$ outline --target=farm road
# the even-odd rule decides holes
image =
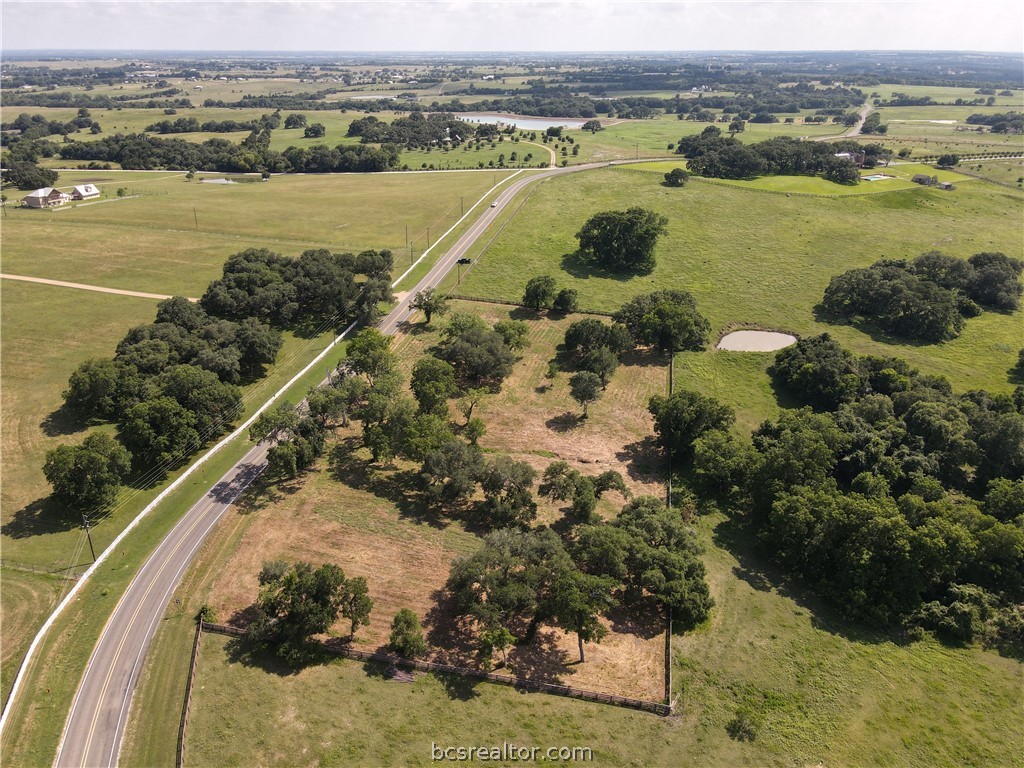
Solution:
[[[76,693],[54,764],[59,768],[116,766],[131,702],[147,653],[158,624],[177,585],[196,552],[222,516],[240,494],[264,470],[270,443],[258,443],[215,484],[182,518],[148,558],[116,606],[93,651]],[[483,213],[379,324],[382,333],[391,334],[414,313],[410,305],[418,292],[438,285],[490,225],[526,186],[554,176],[633,162],[615,161],[551,169],[516,181],[493,198],[494,208],[483,199]]]
[[[171,296],[111,288],[50,279],[0,273],[0,279],[21,281],[53,286],[135,297],[162,300],[172,298]],[[189,301],[198,301],[194,297]]]

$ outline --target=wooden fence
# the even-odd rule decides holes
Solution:
[[[470,302],[513,306],[528,309],[525,305],[520,302],[489,298],[477,297],[454,293],[449,294],[450,299]],[[605,311],[586,309],[578,309],[573,312],[567,314],[590,315],[594,315],[611,317],[613,313]],[[548,313],[552,310],[539,310],[538,313],[543,312]]]
[[[176,751],[176,768],[182,768],[184,761],[184,743],[190,709],[191,698],[197,665],[202,631],[204,627],[204,622],[197,622],[196,631],[192,652],[185,696],[182,711]]]
[[[530,690],[650,712],[662,716],[673,715],[673,708],[669,704],[625,697],[584,689],[487,672],[451,665],[403,658],[379,652],[369,652],[347,647],[331,647],[323,646],[326,651],[351,659],[374,662],[408,669],[474,678],[523,690]],[[244,635],[244,630],[234,627],[203,622],[202,630],[237,637]]]

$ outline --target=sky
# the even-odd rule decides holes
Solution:
[[[0,45],[3,51],[38,49],[85,50],[431,51],[691,51],[724,50],[955,50],[1024,52],[1024,4],[1017,0],[888,0],[605,0],[373,0],[284,0],[243,2],[217,0],[0,0]]]

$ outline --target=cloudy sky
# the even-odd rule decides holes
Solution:
[[[571,2],[560,0],[350,0],[236,2],[231,0],[0,0],[1,42],[4,51],[39,49],[428,51],[856,50],[861,49],[1024,51],[1024,4],[1017,0],[897,0],[876,2],[872,0],[624,0]]]

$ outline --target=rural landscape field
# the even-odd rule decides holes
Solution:
[[[0,85],[3,186],[0,280],[2,467],[0,511],[0,745],[9,766],[421,765],[467,760],[620,766],[1014,766],[1024,746],[1024,54],[849,50],[813,53],[584,53],[485,53],[257,53],[63,50],[4,37]],[[22,6],[4,8],[7,29],[26,29]],[[546,24],[577,6],[537,3]],[[294,7],[325,24],[337,8]]]

